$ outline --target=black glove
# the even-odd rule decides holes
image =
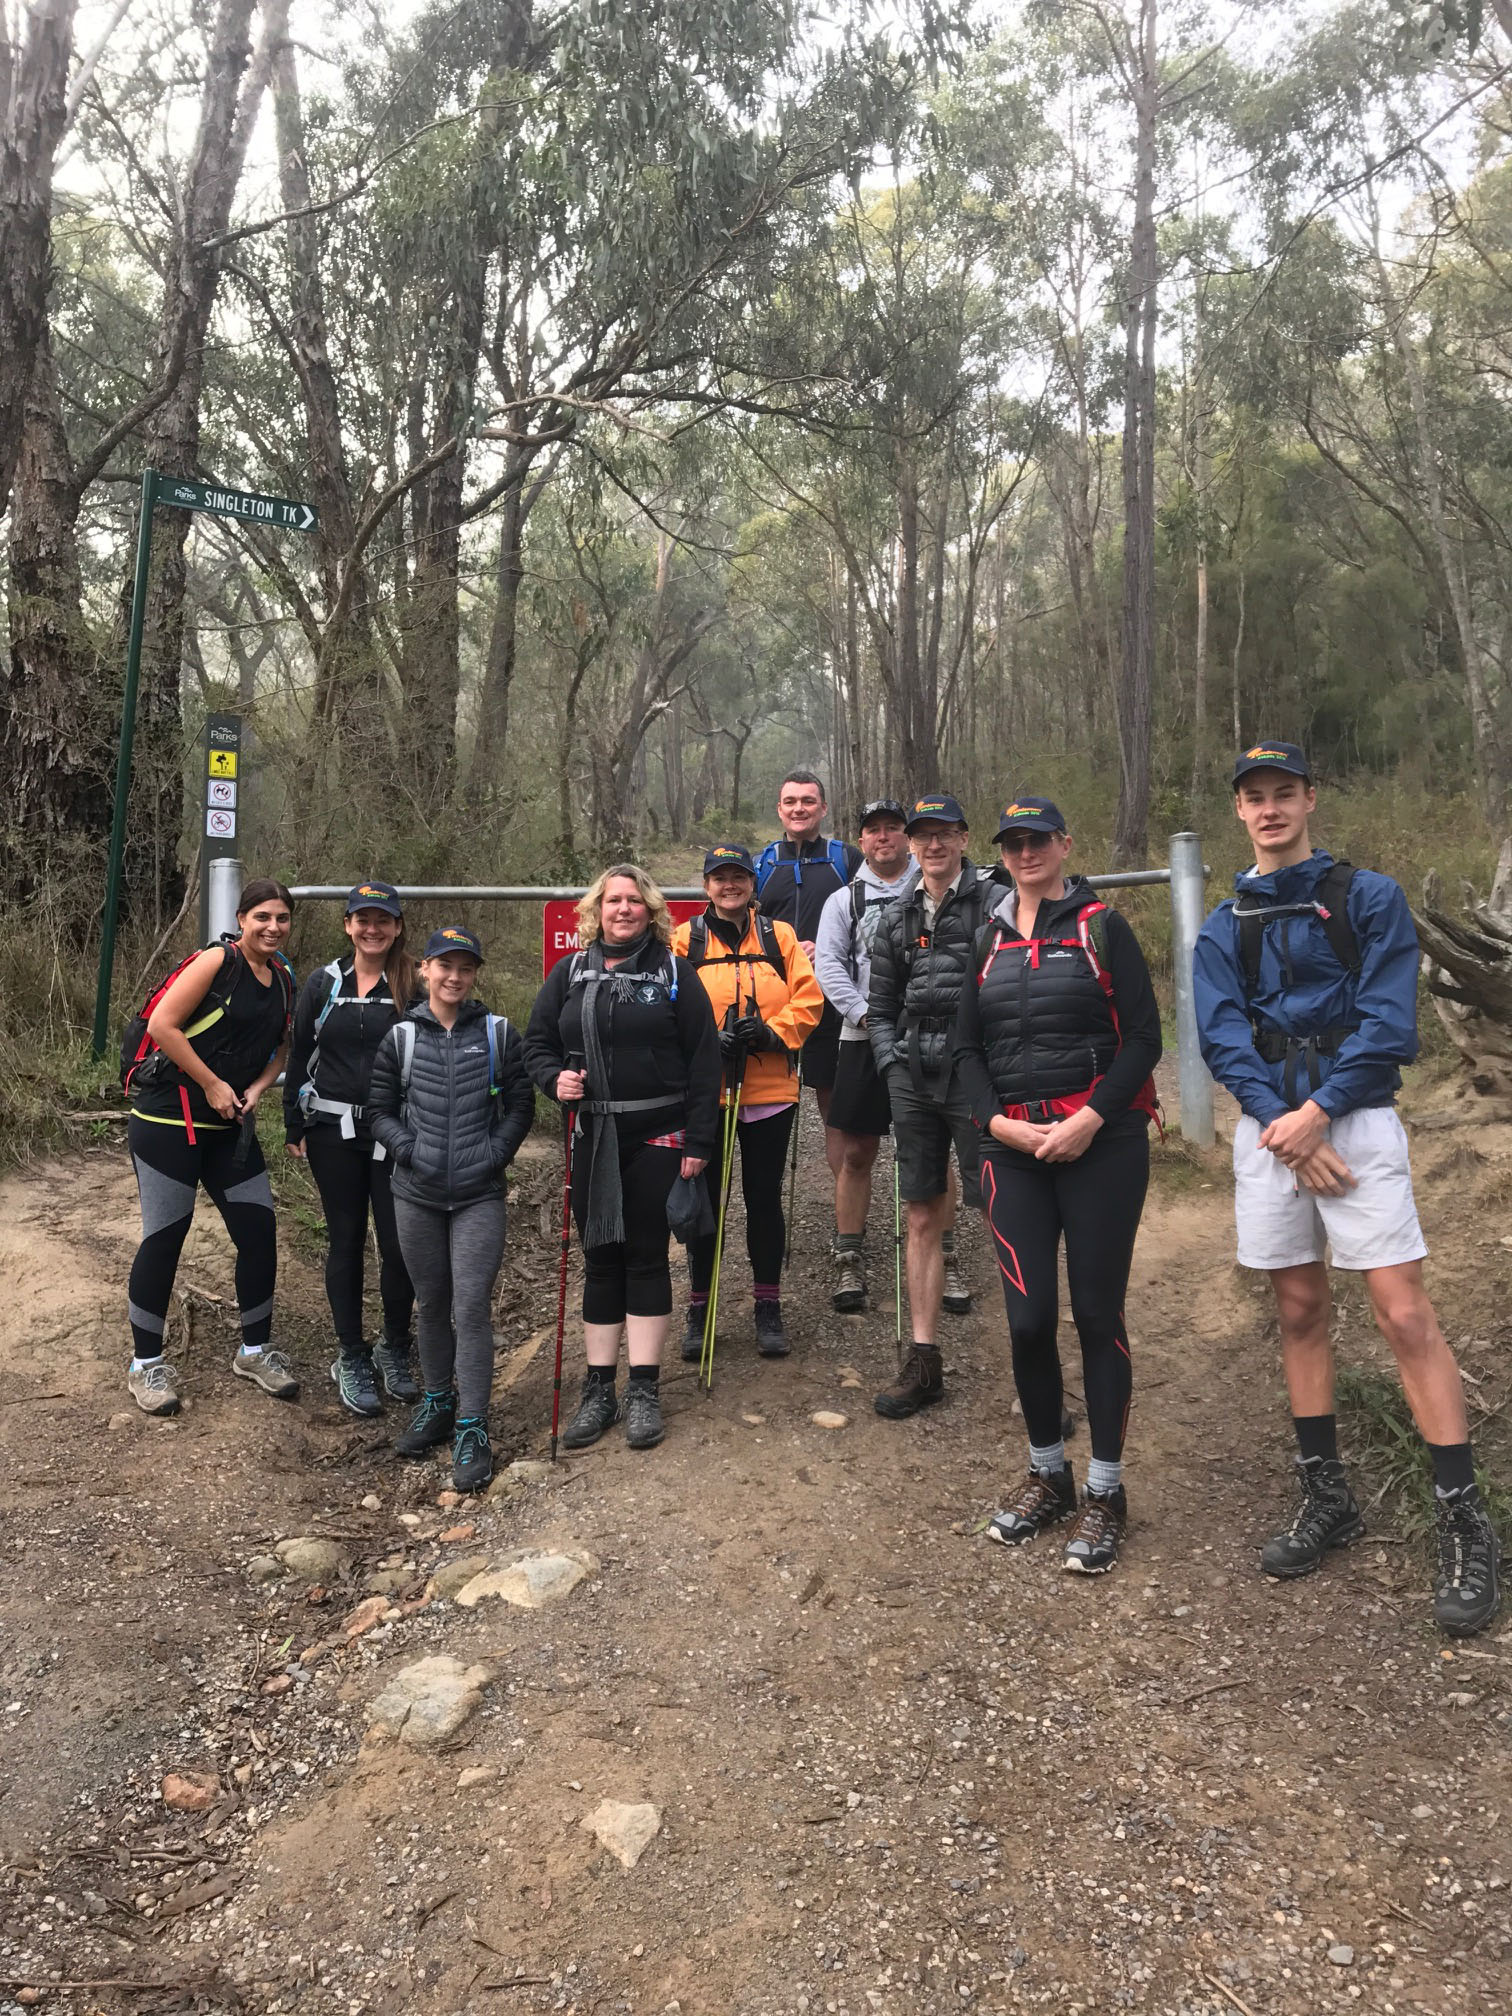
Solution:
[[[776,1051],[785,1048],[779,1035],[757,1013],[750,1013],[740,1017],[735,1026],[734,1036],[749,1052]]]
[[[722,1061],[727,1067],[735,1062],[741,1051],[741,1041],[735,1027],[728,1027],[719,1029],[718,1038]]]

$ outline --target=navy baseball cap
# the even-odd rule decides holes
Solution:
[[[353,886],[346,902],[346,916],[367,908],[379,910],[396,919],[402,919],[403,912],[397,890],[393,886],[381,881],[369,881]]]
[[[1236,786],[1245,774],[1257,768],[1270,768],[1311,781],[1310,765],[1303,751],[1298,745],[1278,740],[1260,742],[1240,753],[1235,761],[1232,780]]]
[[[427,942],[423,955],[425,960],[453,953],[461,953],[471,956],[481,965],[485,960],[480,940],[475,933],[465,927],[449,926],[433,932]]]
[[[1042,797],[1024,796],[1015,799],[1006,806],[1002,814],[996,839],[999,845],[1008,832],[1016,830],[1047,834],[1056,833],[1064,834],[1067,830],[1064,817],[1052,801]]]
[[[857,831],[864,831],[870,821],[884,816],[894,818],[906,825],[909,816],[903,805],[894,798],[882,797],[868,802],[862,807],[857,824]]]
[[[722,869],[734,869],[745,873],[754,880],[756,872],[750,850],[736,843],[718,843],[705,854],[702,873],[706,877]]]
[[[932,821],[969,825],[967,817],[957,798],[947,793],[941,792],[918,797],[914,802],[906,820],[906,830],[911,833],[917,825]]]

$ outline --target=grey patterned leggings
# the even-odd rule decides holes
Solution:
[[[491,1299],[502,1260],[506,1233],[506,1201],[500,1194],[451,1211],[430,1208],[397,1196],[394,1200],[401,1252],[416,1294],[418,1350],[426,1391],[443,1392],[456,1383],[460,1417],[484,1416],[488,1411],[494,1363]]]

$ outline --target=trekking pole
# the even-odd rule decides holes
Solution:
[[[715,1237],[715,1247],[698,1381],[707,1396],[711,1395],[718,1298],[725,1226],[732,1181],[740,1092],[743,1086],[744,1056],[737,1052],[726,1078],[731,1095],[724,1114],[720,1195]],[[736,1004],[732,1004],[726,1019],[736,1014]]]
[[[902,1301],[902,1229],[899,1174],[896,1139],[894,1134],[892,1147],[895,1235],[895,1337],[898,1354],[901,1361],[902,1325],[901,1305]]]
[[[570,1243],[572,1172],[572,1149],[576,1115],[574,1106],[569,1103],[564,1106],[564,1175],[558,1303],[550,1444],[550,1461],[554,1464],[557,1458],[565,1316]],[[580,1069],[582,1060],[569,1053],[565,1069]]]
[[[790,1162],[783,1262],[784,1270],[793,1256],[795,1237],[795,1202],[800,1128],[802,1111],[803,1073],[803,1055],[801,1047],[798,1054],[797,1102],[795,1107],[790,1145]]]

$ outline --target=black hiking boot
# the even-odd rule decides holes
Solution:
[[[1474,1484],[1457,1492],[1439,1497],[1436,1504],[1439,1575],[1434,1597],[1434,1615],[1440,1629],[1454,1637],[1470,1637],[1486,1627],[1499,1609],[1499,1543],[1477,1488]]]
[[[396,1453],[406,1458],[420,1458],[452,1440],[456,1421],[456,1401],[454,1391],[441,1394],[425,1393],[409,1424],[395,1442]]]
[[[754,1323],[759,1355],[766,1358],[778,1358],[788,1356],[790,1348],[783,1324],[780,1300],[764,1299],[754,1303]]]
[[[1065,1570],[1090,1575],[1105,1574],[1114,1567],[1127,1522],[1127,1501],[1124,1487],[1120,1484],[1112,1493],[1086,1492],[1071,1532],[1065,1544],[1062,1565]]]
[[[584,1449],[596,1443],[616,1421],[618,1409],[615,1387],[612,1383],[585,1380],[578,1408],[563,1434],[563,1446],[569,1450]]]
[[[458,1422],[452,1448],[452,1476],[454,1489],[460,1493],[470,1493],[482,1490],[491,1482],[494,1473],[493,1454],[489,1440],[486,1417],[470,1417]]]
[[[874,1408],[878,1414],[890,1419],[905,1419],[929,1405],[939,1402],[944,1396],[942,1360],[938,1347],[915,1342],[896,1380],[874,1398]]]
[[[987,1529],[988,1539],[1007,1545],[1020,1545],[1053,1525],[1076,1514],[1077,1496],[1072,1469],[1067,1465],[1057,1472],[1049,1473],[1031,1469],[1014,1497],[991,1518]]]
[[[1296,1464],[1303,1496],[1290,1526],[1267,1542],[1261,1550],[1261,1569],[1266,1575],[1289,1580],[1315,1571],[1328,1550],[1349,1544],[1365,1532],[1364,1522],[1340,1461],[1299,1457]]]
[[[382,1407],[371,1357],[365,1352],[341,1353],[331,1366],[331,1377],[336,1386],[342,1407],[351,1414],[370,1419],[381,1415]]]
[[[406,1404],[413,1403],[422,1396],[413,1372],[410,1347],[407,1343],[395,1343],[385,1338],[374,1349],[372,1356],[375,1371],[389,1397]]]
[[[687,1311],[680,1351],[681,1360],[686,1363],[698,1363],[702,1359],[707,1312],[707,1304],[700,1306],[690,1305]]]
[[[626,1443],[629,1448],[639,1450],[654,1448],[663,1440],[664,1430],[658,1386],[632,1379],[628,1384],[620,1415],[625,1427]]]

